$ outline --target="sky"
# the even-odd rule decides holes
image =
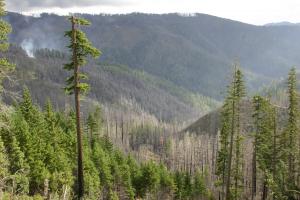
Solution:
[[[96,14],[105,13],[109,14],[138,12],[147,13],[155,13],[159,14],[166,13],[183,13],[187,14],[192,13],[203,13],[230,19],[257,25],[262,25],[267,23],[288,21],[293,23],[300,22],[300,0],[7,0],[7,10],[27,14],[37,14],[43,12],[48,12],[62,15],[66,15],[70,13],[87,13]]]

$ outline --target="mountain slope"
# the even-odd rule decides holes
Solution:
[[[135,13],[126,15],[83,15],[93,23],[91,27],[85,30],[93,43],[104,51],[101,61],[116,64],[123,64],[135,69],[141,69],[149,73],[168,80],[176,85],[196,93],[215,98],[221,99],[222,95],[220,91],[224,90],[224,86],[227,81],[227,75],[231,70],[231,63],[235,60],[240,61],[246,75],[251,75],[247,83],[250,89],[255,89],[275,78],[283,76],[291,66],[300,64],[298,53],[300,49],[299,43],[300,27],[296,26],[255,26],[202,14],[186,17],[175,14],[153,15]],[[22,46],[30,52],[37,48],[43,48],[64,49],[67,43],[63,35],[65,30],[70,28],[65,16],[42,14],[39,18],[10,13],[6,18],[12,25],[14,30],[11,36],[11,41]]]
[[[221,126],[221,119],[220,121],[221,113],[221,108],[218,109],[213,111],[201,117],[196,121],[181,131],[183,133],[193,133],[199,135],[206,135],[204,134],[215,136],[219,133]],[[251,101],[252,100],[247,99],[242,102],[240,118],[241,122],[240,127],[242,133],[245,134],[251,134],[255,129],[254,125],[253,120],[254,107]],[[287,122],[288,115],[286,107],[276,106],[277,114],[278,125],[278,129],[280,129],[284,127],[284,126]]]
[[[85,107],[98,102],[111,105],[113,107],[124,107],[129,110],[132,109],[138,112],[145,112],[150,114],[161,120],[167,121],[176,120],[186,120],[195,118],[207,112],[216,106],[219,103],[209,98],[194,94],[183,88],[178,87],[170,82],[138,70],[133,70],[125,66],[108,64],[95,62],[91,62],[85,69],[89,77],[88,81],[91,85],[91,90],[88,95],[84,100]],[[20,91],[24,85],[28,86],[32,93],[34,100],[43,106],[48,97],[54,102],[56,106],[62,108],[72,104],[73,100],[64,93],[65,82],[67,74],[63,68],[63,64],[68,62],[68,56],[60,52],[46,49],[37,51],[34,58],[29,58],[21,48],[13,46],[7,56],[17,66],[16,77],[17,82],[12,86],[6,82],[6,88],[11,91]],[[11,101],[7,95],[6,101]]]

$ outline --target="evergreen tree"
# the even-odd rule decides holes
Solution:
[[[229,88],[227,97],[224,104],[222,114],[222,124],[221,133],[220,137],[221,147],[218,153],[217,164],[217,174],[221,183],[222,187],[221,195],[220,197],[224,198],[224,188],[225,190],[225,200],[238,199],[239,194],[242,192],[243,185],[242,167],[243,163],[241,147],[242,139],[240,127],[240,113],[241,101],[245,94],[245,88],[243,80],[243,76],[241,70],[235,66],[233,80]]]
[[[287,167],[286,176],[284,181],[286,186],[286,194],[292,199],[296,199],[297,194],[289,192],[297,190],[297,174],[300,174],[296,171],[297,169],[297,155],[299,151],[299,146],[297,143],[299,140],[298,115],[299,117],[298,106],[297,84],[296,73],[296,69],[292,68],[289,73],[287,85],[288,87],[288,97],[289,101],[288,112],[288,120],[286,128],[283,132],[281,142],[282,150],[281,157]]]
[[[86,64],[86,56],[98,57],[100,55],[100,51],[94,47],[92,45],[89,41],[86,36],[82,31],[78,29],[78,26],[87,26],[91,24],[86,20],[72,16],[69,19],[72,25],[72,30],[66,32],[66,36],[70,39],[70,43],[69,48],[72,53],[72,62],[65,65],[65,69],[69,71],[73,71],[75,73],[71,77],[67,79],[67,83],[66,92],[70,94],[74,94],[75,98],[76,122],[77,136],[77,140],[78,148],[77,146],[78,156],[78,198],[81,199],[84,194],[83,166],[82,143],[82,138],[80,116],[80,94],[87,91],[90,86],[86,83],[81,82],[82,79],[86,79],[88,77],[80,72],[80,67]]]
[[[9,175],[8,169],[9,163],[4,146],[3,142],[0,135],[0,198],[2,198],[2,194],[4,189],[6,185],[6,180]]]
[[[47,157],[47,146],[45,138],[45,125],[43,117],[41,113],[38,108],[33,105],[31,97],[29,90],[25,88],[23,94],[23,100],[18,104],[16,115],[13,122],[13,132],[15,133],[20,145],[21,150],[24,152],[27,162],[30,167],[30,181],[29,188],[30,194],[41,193],[43,192],[45,180],[49,180],[49,172],[46,166],[45,160]]]
[[[240,125],[240,117],[241,101],[242,99],[245,95],[245,88],[243,80],[243,76],[242,72],[238,69],[236,71],[236,75],[235,80],[236,80],[233,98],[234,98],[236,102],[233,104],[236,105],[236,111],[235,116],[233,113],[233,117],[232,120],[236,120],[236,128],[235,149],[235,156],[234,177],[234,195],[235,199],[238,199],[243,189],[243,174],[242,170],[243,162],[242,148],[241,147],[243,140],[243,138],[241,134]]]
[[[160,190],[161,190],[163,194],[172,194],[175,189],[175,184],[172,175],[168,170],[163,164],[160,164],[159,168],[160,180]]]
[[[5,147],[7,154],[9,162],[9,171],[11,175],[10,181],[10,185],[12,188],[13,193],[18,194],[27,194],[29,190],[29,181],[28,177],[29,171],[29,166],[25,158],[24,154],[21,150],[19,146],[19,143],[13,133],[9,130],[7,130],[3,129],[1,134],[5,143]]]
[[[231,126],[231,118],[232,116],[230,111],[231,107],[231,103],[229,98],[227,98],[224,103],[222,108],[221,115],[221,123],[222,125],[220,133],[220,148],[218,152],[217,161],[216,175],[218,176],[218,180],[216,184],[217,186],[221,186],[221,190],[220,195],[219,193],[221,199],[225,198],[225,189],[226,173],[228,168],[229,144],[229,137],[231,129],[230,124]]]
[[[263,185],[262,192],[263,190],[262,199],[267,200],[268,190],[268,174],[273,174],[275,161],[274,154],[274,138],[274,130],[275,126],[274,115],[274,109],[269,101],[259,96],[255,96],[253,99],[254,107],[254,121],[256,129],[254,136],[254,150],[253,167],[255,167],[254,172],[257,172],[257,167],[255,163],[258,163],[258,167],[261,171],[263,175],[262,180]],[[253,174],[254,178],[253,181],[256,181],[257,174]],[[253,187],[257,187],[256,186],[255,182]],[[253,195],[255,196],[255,192]]]
[[[6,14],[5,7],[5,2],[4,0],[0,0],[0,52],[4,52],[8,50],[9,46],[8,39],[8,34],[12,31],[11,28],[10,24],[3,20],[3,16],[7,15]],[[13,71],[15,67],[14,65],[9,62],[6,58],[2,57],[0,57],[0,92],[2,89],[2,82],[3,78],[7,77],[9,72]]]
[[[110,166],[110,158],[108,154],[106,153],[102,147],[101,143],[97,142],[94,143],[92,158],[95,165],[98,170],[98,176],[100,179],[102,192],[105,194],[103,196],[108,199],[112,198],[111,197],[113,186],[113,178]]]
[[[174,175],[174,180],[176,188],[175,191],[175,198],[178,199],[184,199],[184,177],[183,173],[182,173],[178,171],[176,171]]]
[[[154,192],[156,188],[157,189],[159,182],[159,174],[157,168],[157,166],[152,162],[148,162],[150,163],[142,164],[139,175],[138,175],[136,180],[135,181],[134,186],[136,190],[136,193],[138,197],[144,198],[148,192]]]
[[[190,174],[187,172],[185,172],[184,177],[184,191],[183,195],[185,199],[188,199],[192,197],[193,187],[191,174]]]
[[[66,141],[65,134],[59,125],[59,120],[53,110],[51,101],[49,99],[46,104],[46,108],[44,112],[45,130],[45,134],[44,138],[46,146],[46,153],[44,162],[46,163],[47,168],[51,174],[50,179],[50,183],[49,183],[51,191],[58,191],[62,192],[61,189],[65,187],[69,187],[73,185],[72,166],[72,161],[66,152],[69,150],[64,148],[63,141]]]
[[[203,173],[202,175],[198,169],[194,175],[193,190],[193,195],[195,199],[199,199],[207,196],[208,194],[207,188],[206,187],[204,178]]]
[[[92,148],[95,139],[95,135],[98,133],[99,135],[99,131],[101,127],[100,119],[101,119],[100,109],[101,108],[97,107],[94,113],[90,113],[88,116],[86,124],[87,124],[88,137],[91,148]]]

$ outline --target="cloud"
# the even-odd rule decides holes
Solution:
[[[26,12],[40,8],[41,9],[48,8],[46,9],[53,8],[64,8],[79,7],[100,6],[121,6],[130,4],[133,0],[10,0],[8,1],[7,2],[7,7],[9,11],[24,12]]]
[[[97,14],[102,13],[115,14],[136,12],[153,13],[171,13],[175,12],[184,13],[204,13],[254,24],[260,25],[272,22],[285,21],[296,22],[300,22],[300,4],[299,0],[247,0],[245,1],[237,0],[160,0],[6,0],[8,10],[30,15],[44,12],[62,15],[67,15],[70,13],[84,13]]]

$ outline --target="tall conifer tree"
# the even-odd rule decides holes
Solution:
[[[4,0],[0,0],[0,52],[5,52],[8,50],[9,46],[8,39],[8,35],[11,31],[12,30],[10,24],[9,24],[1,18],[6,15],[5,6],[5,2]],[[0,92],[2,89],[2,82],[3,78],[7,77],[8,73],[12,71],[14,69],[14,65],[9,62],[6,58],[2,57],[0,57]]]
[[[297,82],[296,73],[296,69],[292,68],[289,73],[287,84],[288,88],[288,98],[289,102],[288,111],[288,120],[286,128],[283,133],[281,141],[282,149],[281,157],[287,167],[287,171],[286,173],[287,177],[284,180],[284,184],[286,188],[286,194],[290,194],[290,198],[296,198],[294,193],[289,192],[297,190],[297,174],[300,173],[296,171],[297,169],[297,155],[299,151],[299,145],[297,144],[299,140],[298,115],[299,115],[298,106]]]
[[[257,172],[257,167],[259,168],[263,175],[262,180],[263,185],[262,192],[263,190],[262,197],[263,200],[267,199],[268,189],[268,174],[272,174],[274,169],[273,170],[274,150],[274,129],[276,129],[276,122],[274,119],[274,107],[270,104],[269,100],[263,98],[259,96],[255,96],[253,99],[254,109],[254,114],[253,116],[256,129],[254,136],[254,144],[253,142],[254,147],[253,168],[253,172]],[[256,179],[257,173],[253,174],[253,196],[255,196]],[[256,165],[258,162],[258,167]]]
[[[85,33],[79,30],[79,26],[86,26],[90,25],[90,22],[84,19],[72,16],[69,19],[72,25],[72,29],[65,34],[70,40],[70,44],[68,47],[72,53],[72,59],[71,63],[65,65],[65,69],[73,72],[73,75],[67,79],[67,83],[66,92],[69,94],[74,94],[75,100],[76,120],[77,140],[78,162],[78,198],[80,199],[83,197],[84,193],[83,165],[82,135],[80,115],[80,94],[85,93],[89,89],[89,85],[87,83],[83,83],[82,80],[88,77],[80,72],[80,68],[86,64],[86,60],[88,56],[96,57],[100,56],[100,51],[92,46],[91,42],[86,37]]]
[[[220,135],[220,142],[221,147],[218,153],[217,162],[217,174],[219,178],[220,183],[222,187],[221,192],[221,198],[228,200],[233,199],[237,199],[241,191],[243,181],[242,180],[241,167],[242,169],[242,158],[241,144],[242,140],[240,124],[240,113],[241,101],[245,94],[245,88],[243,80],[243,76],[241,70],[235,65],[232,83],[229,87],[228,92],[228,96],[226,97],[222,112],[222,125]]]

